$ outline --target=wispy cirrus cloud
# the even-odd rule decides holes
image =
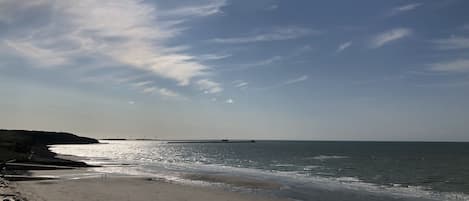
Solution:
[[[461,87],[465,87],[469,86],[469,81],[465,80],[458,80],[454,81],[450,81],[434,83],[430,83],[420,84],[416,86],[423,87],[433,87],[450,88]]]
[[[396,29],[392,29],[379,34],[373,37],[370,42],[370,47],[373,48],[378,48],[384,46],[384,45],[389,43],[409,36],[412,34],[412,30],[407,28],[394,28]]]
[[[455,59],[444,61],[434,63],[429,65],[431,71],[449,73],[469,73],[469,59],[465,58],[455,58]],[[452,36],[448,38],[437,39],[430,41],[435,45],[436,49],[444,51],[458,51],[465,50],[469,49],[469,37]]]
[[[469,37],[461,37],[453,36],[451,37],[442,39],[438,39],[431,41],[438,49],[443,50],[452,50],[465,49],[469,49]]]
[[[227,1],[225,0],[213,0],[203,4],[199,4],[184,6],[177,8],[168,10],[164,10],[160,11],[159,15],[162,16],[168,17],[169,16],[178,17],[178,18],[182,16],[207,16],[222,13],[221,8],[227,5]]]
[[[4,44],[19,53],[29,58],[39,62],[41,68],[42,67],[53,67],[58,65],[62,65],[68,63],[67,59],[63,53],[59,54],[58,54],[52,50],[40,48],[32,44],[27,42],[4,40]]]
[[[204,93],[209,94],[213,94],[218,93],[223,91],[223,89],[219,83],[211,81],[212,80],[204,79],[200,79],[202,80],[198,80],[196,83],[199,89],[203,91]]]
[[[245,87],[248,85],[248,82],[241,82],[237,84],[234,86],[238,88]]]
[[[244,65],[244,66],[248,68],[250,67],[263,66],[275,63],[276,62],[283,60],[285,58],[282,56],[275,56],[261,60],[248,64]]]
[[[137,87],[142,87],[153,84],[153,82],[151,81],[139,81],[141,82],[132,83],[132,86]]]
[[[264,9],[268,11],[273,11],[278,9],[280,7],[276,4],[273,4],[268,6]]]
[[[256,88],[252,88],[250,89],[259,90],[268,90],[277,88],[282,87],[289,85],[292,85],[298,83],[307,81],[309,78],[309,76],[307,75],[300,75],[302,76],[295,77],[278,83],[270,86]]]
[[[180,98],[183,97],[179,94],[173,91],[166,88],[160,88],[155,86],[151,86],[151,87],[144,88],[142,91],[144,93],[151,94],[155,94],[155,93],[161,96],[166,97],[176,98]]]
[[[268,31],[263,31],[260,33],[246,36],[227,38],[217,38],[209,40],[216,43],[233,44],[253,43],[258,42],[280,41],[285,40],[290,40],[299,38],[307,36],[313,34],[318,34],[322,32],[320,31],[307,28],[291,26],[289,27],[278,27]]]
[[[235,80],[234,82],[233,80],[234,87],[238,88],[242,88],[243,89],[247,87],[249,83],[243,80]]]
[[[286,58],[282,56],[273,56],[268,58],[267,58],[252,62],[252,63],[237,64],[235,68],[231,68],[217,69],[220,71],[235,71],[244,70],[257,67],[267,66],[283,60]]]
[[[340,44],[336,51],[337,52],[341,52],[348,48],[353,44],[351,43],[353,42],[350,41]]]
[[[153,86],[151,87],[147,87],[142,90],[143,94],[144,93],[150,94],[155,92],[155,90],[156,92],[158,88]]]
[[[231,57],[233,55],[229,54],[203,54],[205,55],[201,55],[197,57],[200,60],[219,60]]]
[[[396,15],[400,13],[406,12],[414,10],[423,5],[423,3],[412,3],[410,4],[402,5],[394,8],[390,11],[390,15]]]
[[[173,91],[166,88],[160,88],[158,91],[159,94],[166,97],[174,97],[181,98],[182,96],[178,93]]]
[[[288,81],[283,82],[284,85],[287,85],[296,83],[305,81],[309,79],[310,78],[306,75],[302,75],[302,76],[287,80]]]
[[[179,22],[190,17],[202,17],[220,13],[222,8],[227,2],[223,0],[211,0],[204,3],[170,9],[161,13],[155,5],[139,0],[104,0],[100,1],[86,0],[79,1],[67,0],[60,1],[50,0],[44,0],[31,2],[27,1],[4,0],[0,2],[1,11],[0,18],[0,26],[6,26],[8,32],[2,32],[0,48],[14,51],[19,55],[30,61],[33,67],[38,63],[44,66],[71,68],[80,68],[80,60],[94,61],[85,65],[92,66],[101,63],[110,63],[116,66],[123,67],[153,75],[155,79],[162,78],[171,80],[182,86],[190,85],[193,78],[198,77],[203,77],[210,74],[211,68],[197,61],[194,56],[185,51],[191,47],[174,46],[166,45],[168,41],[180,35],[185,28]],[[161,90],[162,94],[171,95],[167,90]]]
[[[132,86],[140,90],[142,93],[147,94],[157,94],[163,97],[177,99],[184,99],[186,98],[182,95],[176,92],[166,88],[162,88],[155,86],[153,81],[141,81],[139,82],[131,83],[131,87]]]
[[[441,72],[458,73],[469,73],[469,59],[454,59],[456,60],[444,61],[446,62],[441,62],[430,64],[430,70],[435,71]]]
[[[216,70],[223,71],[229,71],[244,70],[253,68],[257,67],[261,67],[274,65],[284,61],[289,60],[298,56],[300,56],[304,54],[313,50],[313,48],[309,45],[304,45],[291,50],[289,54],[280,56],[280,55],[273,56],[248,63],[236,64],[236,68],[230,68],[218,69]]]

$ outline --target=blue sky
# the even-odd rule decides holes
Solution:
[[[94,137],[220,138],[296,139],[301,140],[469,140],[469,2],[462,0],[434,1],[306,1],[257,0],[253,1],[207,0],[188,1],[146,0],[59,1],[49,0],[28,1],[0,0],[0,112],[0,127],[7,128],[53,130],[68,131]]]

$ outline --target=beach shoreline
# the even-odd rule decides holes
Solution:
[[[18,201],[33,200],[147,200],[217,200],[305,200],[314,200],[335,201],[339,200],[408,201],[435,201],[443,200],[466,201],[467,197],[465,193],[436,191],[421,186],[405,185],[397,185],[389,186],[372,183],[351,176],[327,177],[323,176],[311,177],[284,171],[297,167],[290,161],[284,161],[281,157],[274,164],[270,158],[267,170],[262,167],[236,166],[236,164],[223,164],[226,157],[216,158],[209,154],[205,155],[212,158],[194,158],[191,152],[184,152],[184,147],[191,151],[201,145],[186,144],[182,145],[162,142],[118,141],[111,143],[105,143],[77,145],[32,145],[47,148],[47,155],[36,153],[36,158],[52,156],[54,160],[68,161],[72,164],[80,163],[85,165],[72,167],[33,163],[36,161],[12,162],[7,163],[9,170],[21,168],[21,174],[10,174],[5,177],[11,181],[2,186],[0,198]],[[294,154],[307,161],[308,168],[324,167],[320,165],[360,159],[357,155],[343,154],[313,153],[305,154],[298,152]],[[282,147],[283,144],[268,142],[260,142],[255,144],[226,144],[221,148],[230,148],[241,147],[240,153],[249,148],[261,148],[269,151],[269,146]],[[203,144],[207,148],[217,148],[215,153],[224,152],[217,143]],[[249,161],[265,161],[261,156]],[[150,147],[150,149],[139,149],[135,152],[135,147]],[[205,159],[217,159],[208,163],[203,163]],[[158,153],[162,155],[153,155],[147,153]],[[171,149],[182,148],[177,152]],[[303,145],[295,142],[295,146]],[[342,162],[338,167],[343,168]],[[195,193],[198,197],[190,196]],[[112,197],[119,194],[119,198]],[[321,143],[314,145],[320,147]]]
[[[0,200],[29,201],[64,201],[71,200],[76,201],[99,200],[132,201],[147,200],[192,200],[196,201],[215,200],[240,201],[276,201],[285,200],[273,195],[261,194],[244,191],[236,191],[233,189],[246,187],[263,189],[268,188],[279,188],[279,185],[255,180],[245,180],[223,176],[215,176],[185,175],[193,181],[216,183],[223,183],[226,187],[220,188],[213,185],[194,185],[179,183],[162,178],[100,172],[93,169],[100,166],[90,165],[82,161],[82,157],[71,155],[61,155],[50,150],[48,146],[43,146],[51,156],[48,160],[60,161],[62,166],[56,166],[32,161],[28,163],[7,163],[8,173],[4,178],[0,178]]]
[[[252,201],[256,200],[267,201],[281,199],[265,195],[258,195],[251,193],[233,191],[234,188],[217,188],[213,186],[188,185],[154,177],[136,176],[104,173],[93,170],[93,166],[81,161],[80,156],[68,155],[61,155],[50,150],[49,145],[58,144],[80,144],[99,143],[95,139],[78,137],[72,134],[41,131],[7,130],[0,130],[1,144],[2,178],[0,178],[0,200],[31,201],[51,201],[58,200],[63,201],[72,200],[76,201],[95,200],[190,200],[200,201],[205,200],[213,200]],[[256,181],[242,181],[236,178],[222,178],[231,182],[230,185],[236,186],[251,185],[258,185],[259,189],[276,185],[260,183]],[[214,182],[215,177],[197,177],[196,180],[211,180],[208,182]]]
[[[196,201],[215,200],[244,201],[252,201],[256,200],[265,201],[279,201],[283,199],[250,193],[245,193],[230,191],[223,189],[205,186],[195,186],[176,183],[165,180],[150,177],[118,175],[95,172],[85,168],[80,168],[71,170],[53,170],[31,171],[32,175],[37,176],[44,176],[57,179],[29,181],[20,181],[12,182],[11,186],[15,191],[18,197],[24,200],[65,201],[70,200],[78,201],[93,200],[107,200],[124,201],[131,200],[135,201],[144,200],[192,200]]]

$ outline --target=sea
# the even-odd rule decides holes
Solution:
[[[432,201],[440,200],[449,201],[469,201],[469,143],[447,142],[367,142],[345,141],[263,141],[235,143],[210,143],[194,142],[190,143],[165,141],[123,140],[103,141],[99,144],[77,145],[54,145],[49,148],[58,154],[78,156],[81,161],[101,167],[92,168],[98,172],[113,174],[134,175],[193,185],[205,185],[248,193],[262,194],[294,200],[317,201]]]

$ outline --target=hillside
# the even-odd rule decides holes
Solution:
[[[15,160],[18,162],[26,162],[42,164],[76,166],[86,166],[86,164],[79,162],[56,158],[56,154],[48,150],[47,145],[62,144],[84,144],[99,143],[98,140],[90,138],[82,137],[70,133],[60,132],[38,131],[16,130],[6,130],[0,129],[0,161]]]

